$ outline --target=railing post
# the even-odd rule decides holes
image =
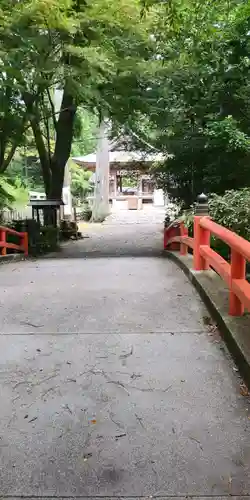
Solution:
[[[180,225],[180,232],[181,236],[188,236],[188,230],[185,226],[184,222],[181,222]],[[184,255],[183,256],[187,255],[188,251],[188,247],[185,243],[181,243],[180,248],[180,255]]]
[[[167,230],[168,229],[164,228],[164,236],[163,245],[164,251],[167,247],[167,243],[168,239],[167,234]]]
[[[232,288],[232,283],[234,279],[245,279],[246,267],[246,261],[244,257],[233,249],[231,249],[231,286]],[[240,300],[232,290],[231,287],[229,295],[229,315],[236,316],[242,316],[244,312],[244,307]]]
[[[193,262],[193,266],[194,270],[208,270],[209,266],[205,259],[201,256],[200,251],[200,246],[203,245],[210,246],[210,232],[200,226],[200,221],[203,217],[208,215],[208,200],[206,195],[202,193],[202,194],[198,196],[197,201],[195,212],[194,221],[194,241]]]
[[[4,229],[0,229],[0,242],[6,244],[6,231]],[[1,255],[4,256],[7,254],[6,245],[5,246],[1,246],[0,251],[1,251]]]
[[[28,234],[29,233],[26,232],[22,233],[21,242],[21,244],[23,248],[25,257],[26,256],[28,256]]]
[[[177,232],[179,231],[179,227],[178,223],[175,223],[170,229],[169,239],[178,235]],[[180,249],[180,244],[177,242],[172,242],[169,246],[169,250],[172,251],[179,251]]]

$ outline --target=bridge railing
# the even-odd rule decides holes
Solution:
[[[24,253],[25,256],[28,256],[28,233],[26,232],[19,232],[7,227],[1,226],[0,227],[0,252],[3,257],[7,254],[7,249],[13,249]],[[8,235],[13,235],[19,239],[19,244],[9,242],[8,239]]]
[[[193,255],[193,269],[197,271],[205,271],[211,268],[215,270],[225,282],[229,289],[229,315],[235,316],[239,316],[243,315],[245,309],[250,312],[250,284],[246,279],[246,261],[250,262],[250,243],[238,235],[213,221],[210,217],[201,215],[194,215],[194,236],[190,237],[183,221],[177,220],[164,229],[164,249],[174,250],[179,250],[181,255],[185,256],[191,248]],[[211,234],[215,236],[229,246],[231,251],[231,255],[230,262],[228,262],[210,247]]]

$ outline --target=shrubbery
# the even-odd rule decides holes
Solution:
[[[230,190],[225,192],[224,195],[211,194],[208,200],[209,214],[214,221],[250,241],[250,188],[245,188],[240,190]],[[230,249],[224,242],[213,236],[211,238],[211,247],[217,251],[222,256],[226,259],[229,259],[230,255]],[[188,228],[190,236],[193,236],[193,225],[194,207],[189,208],[191,209],[179,214],[178,219],[183,220]]]
[[[240,190],[234,190],[226,191],[224,195],[219,195],[213,194],[209,199],[209,214],[214,221],[233,231],[244,238],[250,241],[250,189],[245,188]]]
[[[233,231],[244,238],[250,241],[250,189],[245,188],[240,190],[232,190],[226,191],[224,195],[211,194],[208,200],[209,214],[212,219],[219,224]],[[194,212],[196,211],[194,206],[182,213],[180,211],[177,217],[181,220],[185,221],[186,226],[192,230]]]

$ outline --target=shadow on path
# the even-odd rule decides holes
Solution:
[[[0,448],[1,452],[0,483],[0,497],[15,500],[26,497],[30,500],[72,498],[95,500],[160,498],[169,500],[191,498],[213,500],[245,500],[250,498],[249,401],[240,394],[240,379],[216,329],[209,326],[208,314],[197,294],[183,273],[173,262],[161,257],[162,241],[161,225],[153,224],[108,224],[98,227],[87,227],[83,230],[89,238],[65,246],[60,254],[39,260],[8,264],[0,268],[0,303],[1,323],[0,346]]]
[[[49,255],[49,258],[95,258],[110,257],[155,257],[163,255],[163,243],[162,224],[152,225],[111,225],[82,225],[81,229],[83,234],[84,238],[75,242],[69,242],[64,245],[59,253]]]

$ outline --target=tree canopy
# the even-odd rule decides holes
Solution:
[[[5,172],[17,148],[31,143],[41,169],[42,178],[47,196],[53,198],[61,198],[65,165],[71,153],[78,154],[81,148],[77,140],[80,130],[84,127],[87,138],[89,127],[105,116],[112,121],[114,134],[121,132],[129,139],[129,146],[158,151],[166,155],[165,165],[154,166],[156,181],[175,197],[189,205],[201,190],[221,193],[231,188],[248,186],[250,181],[249,156],[250,141],[249,118],[249,73],[250,3],[236,0],[171,0],[167,2],[155,0],[65,0],[24,0],[20,2],[2,0],[0,7],[1,72],[0,111],[0,173]],[[56,88],[62,90],[62,102],[59,110],[55,107],[54,94]],[[94,148],[94,141],[89,134],[89,146]],[[87,116],[92,117],[88,123]]]
[[[60,198],[62,189],[65,165],[70,154],[75,128],[77,109],[80,105],[98,115],[109,116],[115,121],[124,122],[134,111],[135,107],[141,105],[140,100],[142,93],[139,82],[140,74],[151,49],[149,38],[149,24],[141,17],[141,5],[139,0],[121,0],[118,4],[110,0],[96,0],[89,2],[82,0],[25,0],[21,2],[11,2],[11,9],[8,2],[2,2],[0,9],[1,64],[3,78],[7,82],[3,87],[3,92],[10,92],[9,102],[5,99],[6,111],[3,115],[1,155],[10,154],[14,138],[13,131],[22,138],[27,123],[31,126],[41,166],[46,193],[50,198]],[[60,111],[55,109],[54,94],[55,88],[62,89],[62,99]],[[10,105],[13,109],[12,115],[16,117],[17,123],[12,119],[11,127],[5,127]],[[14,106],[20,108],[16,114]],[[5,136],[8,132],[8,142]]]
[[[174,2],[174,23],[166,23],[166,16],[157,21],[154,37],[158,64],[153,61],[152,81],[148,88],[148,100],[152,101],[147,114],[138,113],[137,120],[126,124],[127,132],[132,131],[137,135],[131,135],[132,144],[136,144],[138,137],[143,140],[144,148],[148,144],[155,149],[164,153],[167,158],[165,165],[158,166],[155,170],[156,180],[175,197],[189,205],[201,191],[222,193],[227,189],[248,186],[250,181],[249,156],[250,137],[249,122],[249,94],[250,6],[248,2],[228,1],[203,2],[182,0]]]

